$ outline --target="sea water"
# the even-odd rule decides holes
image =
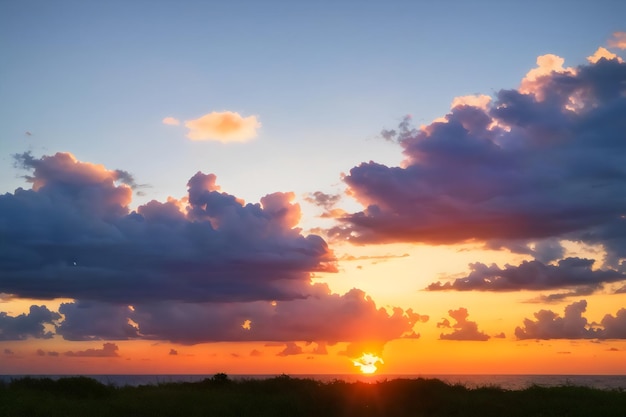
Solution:
[[[336,380],[351,382],[359,381],[373,383],[396,379],[411,379],[420,378],[431,379],[435,378],[450,384],[459,384],[472,388],[487,386],[495,386],[509,390],[521,390],[533,385],[548,387],[557,386],[583,386],[601,389],[626,389],[626,375],[447,375],[391,375],[387,374],[375,375],[349,374],[293,374],[288,377],[314,379],[323,382],[330,382]],[[166,383],[189,382],[198,382],[213,376],[212,374],[193,374],[175,375],[171,374],[159,375],[145,375],[83,375],[109,385],[122,386],[156,385]],[[48,378],[56,379],[73,375],[0,375],[0,380],[6,382],[23,377]],[[279,375],[243,375],[233,374],[228,377],[233,380],[244,379],[263,379],[272,378]]]

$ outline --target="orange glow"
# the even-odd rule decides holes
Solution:
[[[376,363],[384,364],[382,358],[376,356],[370,353],[364,353],[360,358],[352,360],[354,365],[360,367],[360,371],[365,374],[372,374],[378,370]]]

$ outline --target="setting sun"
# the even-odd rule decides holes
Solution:
[[[360,358],[352,360],[354,365],[360,367],[360,371],[365,374],[371,374],[377,371],[376,363],[384,364],[384,362],[381,358],[369,353],[364,353]]]

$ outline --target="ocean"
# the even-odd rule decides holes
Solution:
[[[402,378],[406,379],[419,378],[435,378],[451,384],[460,384],[473,388],[483,386],[496,386],[509,390],[521,390],[533,385],[546,386],[544,387],[569,385],[578,386],[583,386],[601,389],[615,389],[626,390],[626,375],[371,375],[349,374],[342,375],[336,374],[296,374],[288,376],[294,378],[307,378],[327,382],[338,380],[353,382],[359,381],[373,383],[380,381]],[[119,386],[157,385],[162,383],[181,382],[199,382],[214,375],[204,374],[195,374],[177,375],[168,374],[164,375],[84,375],[104,383]],[[28,376],[38,378],[46,377],[56,379],[74,375],[0,375],[0,381],[8,382],[12,380]],[[239,375],[235,374],[228,377],[234,380],[241,379],[262,379],[271,378],[278,375]]]

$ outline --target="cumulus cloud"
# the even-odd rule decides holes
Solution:
[[[515,334],[518,339],[626,339],[626,309],[620,309],[615,316],[606,314],[599,324],[590,323],[583,315],[587,307],[586,300],[580,300],[565,307],[564,313],[562,317],[550,310],[541,310],[534,314],[535,320],[525,318],[522,327],[516,327]]]
[[[619,61],[619,62],[623,62],[621,58],[615,54],[611,52],[605,48],[601,47],[599,47],[594,53],[594,54],[586,58],[591,63],[596,63],[601,59],[606,59],[611,60],[615,59]]]
[[[144,339],[190,344],[214,341],[277,341],[283,343],[298,341],[316,342],[321,353],[325,343],[348,342],[375,342],[379,344],[413,333],[413,326],[424,318],[411,310],[378,308],[372,299],[356,288],[342,295],[332,293],[326,285],[312,284],[311,275],[317,271],[335,271],[335,257],[321,237],[303,234],[299,226],[300,206],[292,202],[295,194],[278,192],[266,195],[257,204],[249,204],[221,190],[215,175],[198,172],[187,182],[187,195],[179,200],[171,198],[165,202],[151,201],[131,211],[129,207],[132,197],[129,177],[122,171],[79,161],[69,153],[37,158],[25,153],[16,157],[21,165],[34,172],[27,177],[34,187],[0,196],[0,227],[5,238],[0,243],[0,267],[3,272],[2,291],[19,297],[44,298],[71,298],[75,301],[62,303],[57,314],[49,312],[56,325],[56,333],[66,339],[78,341]],[[48,335],[35,331],[6,332],[2,335]]]
[[[45,329],[44,324],[54,324],[56,320],[61,319],[61,315],[56,312],[52,312],[45,306],[32,305],[29,310],[29,314],[21,314],[17,316],[10,316],[5,312],[0,312],[0,341],[17,340],[24,340],[30,337],[41,339],[48,339],[53,337],[53,333]]]
[[[92,348],[81,351],[68,351],[64,353],[65,356],[74,357],[118,357],[120,356],[118,352],[119,349],[117,345],[113,343],[104,343],[101,349],[96,349]]]
[[[611,39],[609,39],[608,44],[609,47],[613,47],[621,49],[626,49],[626,32],[614,32]]]
[[[58,325],[56,333],[63,336],[64,339],[75,341],[98,340],[122,340],[135,338],[139,337],[138,328],[129,322],[129,317],[132,310],[127,306],[123,306],[104,303],[99,303],[91,301],[79,301],[69,303],[62,303],[59,308],[59,312],[64,315],[64,320]]]
[[[331,271],[335,269],[333,255],[322,238],[315,235],[303,235],[297,225],[300,218],[300,206],[293,203],[294,193],[273,193],[262,198],[260,203],[250,204],[220,190],[215,175],[198,172],[189,181],[186,203],[172,199],[165,202],[151,201],[130,212],[132,192],[120,170],[109,170],[102,166],[79,161],[69,153],[58,153],[38,159],[29,154],[17,155],[16,160],[34,172],[26,177],[34,185],[30,191],[21,189],[0,196],[0,225],[4,238],[0,242],[0,268],[3,272],[2,292],[30,298],[70,298],[131,304],[139,301],[154,300],[209,301],[280,300],[305,297],[308,292],[310,274],[315,271]]]
[[[506,265],[503,269],[494,264],[490,266],[480,263],[469,264],[471,271],[468,276],[455,279],[453,282],[442,283],[438,282],[431,284],[426,288],[430,291],[450,290],[465,291],[499,291],[540,290],[579,286],[594,289],[600,288],[602,283],[607,283],[626,280],[626,274],[613,270],[593,270],[592,267],[595,261],[591,259],[571,258],[559,260],[557,265],[545,264],[536,260],[523,262],[517,266]]]
[[[187,136],[189,139],[198,141],[205,140],[210,140],[219,141],[224,143],[233,142],[244,142],[252,139],[257,136],[257,131],[262,125],[255,116],[242,117],[239,113],[228,111],[222,112],[212,112],[204,115],[196,119],[185,121],[185,125],[189,130]]]
[[[444,333],[440,334],[440,339],[443,340],[470,341],[486,341],[491,337],[478,330],[478,326],[476,322],[467,320],[469,314],[466,308],[460,308],[456,310],[448,310],[449,315],[457,322],[451,325],[448,319],[443,318],[442,322],[438,323],[437,327],[450,328],[454,330],[450,333]]]
[[[126,307],[94,303],[78,308],[64,309],[66,320],[72,323],[77,322],[72,316],[77,313],[87,318],[98,318],[109,321],[113,317],[120,318],[101,326],[103,333],[99,335],[95,332],[96,326],[72,326],[71,330],[60,328],[59,333],[65,335],[70,334],[73,340],[113,339],[115,333],[119,339],[128,339],[129,319],[136,327],[130,326],[137,338],[169,341],[184,344],[221,341],[275,341],[279,342],[302,341],[317,342],[319,347],[321,342],[335,343],[339,342],[376,341],[386,342],[412,332],[414,325],[424,321],[424,317],[412,311],[397,308],[390,314],[383,308],[378,308],[373,300],[360,290],[354,289],[343,295],[332,294],[326,285],[314,284],[308,298],[277,302],[275,306],[270,302],[189,303],[163,302],[136,303],[131,310]],[[240,324],[249,319],[253,324],[245,330]],[[116,307],[119,312],[111,313]]]
[[[176,126],[180,125],[180,120],[170,116],[169,116],[162,119],[162,123],[166,125]]]
[[[626,111],[626,64],[616,59],[604,59],[574,68],[564,66],[564,60],[554,55],[539,57],[537,67],[529,72],[518,89],[497,91],[491,100],[459,101],[444,118],[417,129],[412,127],[409,118],[400,124],[394,137],[403,149],[405,159],[401,166],[388,166],[371,161],[352,168],[344,178],[349,192],[365,209],[337,216],[338,224],[329,231],[330,236],[359,244],[397,242],[419,242],[431,244],[451,244],[465,242],[528,242],[546,239],[567,239],[592,244],[603,244],[608,254],[606,262],[615,267],[626,254],[626,202],[623,198],[623,185],[626,178],[626,126],[623,115]]]

